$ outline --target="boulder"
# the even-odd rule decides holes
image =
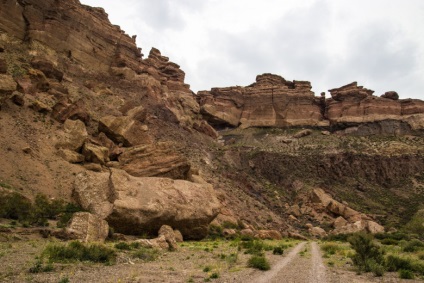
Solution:
[[[166,241],[168,244],[170,250],[176,250],[178,247],[175,233],[173,229],[168,225],[161,225],[163,226],[159,229],[158,234],[159,237],[164,236]]]
[[[37,100],[35,100],[29,107],[40,113],[48,113],[52,111],[51,107],[48,106],[48,105],[41,101]]]
[[[342,227],[347,225],[348,223],[349,222],[342,217],[340,216],[338,217],[334,220],[333,225],[334,229],[338,229]]]
[[[104,220],[97,216],[87,212],[76,212],[72,217],[68,225],[66,230],[74,235],[76,235],[78,239],[84,242],[104,242],[108,235],[109,229],[108,223]]]
[[[293,135],[293,138],[300,138],[311,135],[313,133],[312,130],[308,129],[304,129],[306,130],[302,130],[298,132]]]
[[[277,240],[281,240],[282,238],[282,236],[280,232],[276,230],[256,230],[254,236],[256,238],[262,239]]]
[[[205,184],[197,184],[182,180],[174,180],[167,178],[145,177],[134,177],[122,170],[110,169],[112,173],[97,173],[85,171],[77,174],[74,186],[74,197],[83,208],[106,219],[116,232],[133,235],[154,234],[165,224],[180,230],[185,239],[203,239],[207,234],[209,224],[219,212],[221,206],[211,185]]]
[[[47,60],[41,59],[33,59],[31,62],[31,66],[38,70],[42,71],[47,78],[55,79],[60,82],[63,78],[63,72],[57,69],[57,67],[51,62]]]
[[[163,249],[169,249],[169,245],[166,240],[165,235],[164,237],[163,235],[153,239],[139,239],[135,241],[135,242],[140,244],[141,246],[146,248]]]
[[[175,151],[171,143],[165,142],[167,143],[161,143],[135,146],[123,150],[122,154],[118,158],[121,168],[130,174],[137,177],[166,177],[174,179],[182,179],[187,180],[189,176],[190,166],[187,159]]]
[[[389,91],[380,96],[383,98],[385,98],[393,100],[398,100],[399,98],[399,96],[397,92],[395,91]]]
[[[182,242],[184,241],[182,233],[178,230],[174,230],[175,239],[177,243]]]
[[[327,232],[323,229],[320,227],[312,227],[309,231],[311,235],[319,238],[322,238],[327,236]]]
[[[366,228],[368,232],[372,234],[383,233],[385,232],[385,228],[379,224],[373,221],[367,221]]]
[[[237,235],[237,231],[234,229],[223,229],[222,233],[224,237],[231,238],[236,236]]]
[[[247,229],[243,229],[240,231],[240,235],[242,236],[253,237],[255,236],[255,232],[251,229],[249,228],[245,228]]]
[[[67,149],[59,149],[58,151],[58,155],[62,157],[62,158],[70,163],[82,163],[85,159],[85,157],[81,154],[77,152]]]
[[[109,162],[109,150],[105,147],[104,147],[87,142],[83,145],[82,152],[85,158],[85,161],[101,164],[103,165]]]
[[[112,213],[114,201],[116,198],[115,192],[109,181],[110,173],[97,173],[88,171],[84,171],[77,174],[74,183],[73,196],[77,203],[85,210],[89,211],[103,219],[107,218]]]
[[[61,149],[67,149],[75,151],[79,151],[82,147],[88,137],[88,134],[84,123],[79,120],[66,120],[64,124],[64,134],[60,138],[56,145],[56,148]]]
[[[17,84],[13,78],[12,76],[8,75],[0,74],[0,97],[8,95],[11,95],[17,88]]]
[[[151,138],[148,133],[148,129],[147,125],[143,124],[139,121],[134,119],[133,115],[129,116],[123,116],[119,117],[111,116],[106,116],[100,119],[99,124],[99,131],[104,133],[112,140],[117,144],[122,144],[127,147],[143,144],[148,144],[152,142]]]
[[[85,104],[83,100],[79,100],[73,103],[68,101],[66,99],[62,99],[54,105],[52,111],[52,117],[58,121],[63,123],[68,119],[75,120],[79,120],[87,124],[90,120],[90,116],[88,112],[85,107]]]

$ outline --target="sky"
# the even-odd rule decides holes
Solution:
[[[130,35],[137,35],[137,43],[147,58],[151,48],[156,47],[173,62],[177,63],[186,74],[185,82],[191,85],[192,91],[207,90],[213,87],[246,86],[254,82],[257,74],[268,73],[278,74],[288,80],[310,80],[316,96],[325,91],[328,98],[328,90],[356,81],[361,85],[375,91],[374,95],[380,95],[387,91],[397,91],[401,98],[416,98],[424,100],[424,0],[232,0],[79,0],[84,4],[96,7],[103,7],[109,15],[109,20]]]

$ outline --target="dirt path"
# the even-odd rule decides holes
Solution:
[[[322,259],[318,244],[315,242],[310,243],[302,242],[295,247],[290,253],[274,265],[271,270],[266,272],[251,280],[251,282],[265,283],[272,282],[303,283],[327,283],[326,269]]]

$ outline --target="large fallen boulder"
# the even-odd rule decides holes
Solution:
[[[183,180],[175,180],[167,178],[147,177],[134,177],[122,170],[116,169],[111,169],[111,174],[90,172],[85,171],[76,176],[74,195],[78,203],[85,209],[104,218],[116,232],[134,235],[148,234],[155,235],[163,225],[168,225],[180,231],[185,239],[203,239],[207,234],[209,224],[219,212],[221,206],[211,185],[207,184],[198,184]]]

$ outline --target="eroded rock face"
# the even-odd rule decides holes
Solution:
[[[74,188],[74,196],[78,203],[84,208],[106,220],[117,232],[127,234],[141,234],[145,233],[156,234],[162,225],[168,225],[179,230],[186,239],[201,239],[207,235],[208,225],[217,215],[221,206],[211,185],[205,184],[197,184],[182,180],[174,180],[166,178],[133,177],[121,170],[111,169],[112,174],[106,173],[83,172],[77,175]]]
[[[256,82],[249,86],[243,87],[214,88],[209,91],[202,91],[198,93],[199,101],[201,107],[201,111],[210,123],[245,127],[259,127],[263,126],[268,127],[301,126],[307,125],[312,126],[325,125],[322,113],[319,99],[315,98],[309,82],[301,81],[287,81],[283,78],[277,75],[269,74],[257,75]]]
[[[166,177],[174,179],[182,179],[187,180],[189,176],[190,166],[187,159],[176,152],[172,148],[172,144],[168,143],[156,143],[158,144],[141,145],[125,149],[118,159],[121,167],[123,169],[130,174],[137,177]]]
[[[387,92],[381,97],[373,96],[372,91],[357,85],[355,82],[348,85],[338,88],[330,90],[332,99],[327,100],[326,115],[333,129],[343,129],[349,127],[354,127],[349,130],[348,134],[367,135],[373,134],[392,135],[396,135],[409,134],[411,131],[423,129],[424,111],[424,101],[407,99],[405,100],[398,100],[398,94],[395,92]]]
[[[67,232],[72,233],[79,240],[86,242],[104,242],[108,235],[109,230],[109,226],[107,222],[98,216],[92,214],[87,212],[76,212],[72,217],[67,227]]]

